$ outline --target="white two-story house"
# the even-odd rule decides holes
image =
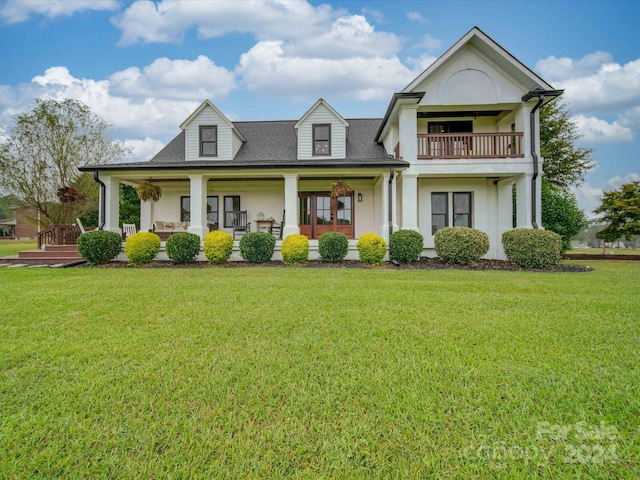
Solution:
[[[284,217],[283,237],[301,232],[311,240],[311,256],[318,252],[316,239],[323,233],[338,230],[354,240],[371,231],[386,238],[397,229],[415,229],[424,236],[424,255],[435,256],[433,235],[437,229],[449,226],[468,226],[487,232],[491,246],[486,258],[503,258],[501,234],[513,228],[514,213],[518,227],[540,228],[540,177],[542,170],[539,136],[539,107],[561,94],[480,30],[472,29],[401,92],[393,94],[383,119],[346,119],[321,98],[301,118],[287,121],[232,122],[207,99],[180,126],[180,133],[148,162],[82,167],[101,182],[101,221],[104,229],[120,232],[118,205],[120,183],[135,185],[147,180],[162,187],[163,197],[156,203],[142,202],[140,229],[149,231],[157,221],[188,222],[188,230],[203,237],[213,228],[231,231],[231,211],[246,210],[254,230],[261,228],[257,220],[271,217],[279,221]],[[329,195],[333,181],[346,180],[354,191],[332,203]],[[516,189],[516,213],[513,200],[513,185]]]

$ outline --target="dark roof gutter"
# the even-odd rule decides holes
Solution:
[[[552,100],[560,96],[564,90],[548,90],[536,89],[529,92],[522,97],[522,101],[527,101],[537,97],[538,101],[530,113],[530,141],[531,153],[533,160],[533,174],[531,183],[532,189],[531,197],[532,205],[531,204],[532,225],[534,229],[538,229],[537,208],[537,179],[539,175],[538,156],[536,152],[535,133],[535,113],[542,105],[546,97],[551,97]]]
[[[178,165],[174,164],[167,165],[142,163],[138,164],[113,164],[107,165],[85,166],[79,168],[80,171],[91,171],[95,172],[149,170],[234,170],[257,169],[289,169],[312,168],[348,168],[395,167],[407,167],[409,163],[398,159],[389,158],[388,161],[354,163],[324,163],[320,164],[298,163],[294,164],[288,163],[260,164],[200,164],[190,165],[187,161]]]

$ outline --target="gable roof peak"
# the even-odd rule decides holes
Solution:
[[[207,107],[212,109],[219,116],[223,119],[223,121],[229,125],[235,134],[239,137],[242,142],[246,142],[246,139],[242,136],[233,123],[209,100],[205,99],[199,107],[186,119],[183,122],[179,127],[184,131],[191,122]]]
[[[312,106],[298,121],[294,126],[295,129],[297,129],[301,123],[302,123],[316,110],[322,105],[326,108],[333,114],[336,119],[346,127],[350,124],[334,109],[322,98],[319,98]]]
[[[485,33],[478,26],[473,26],[469,31],[428,67],[416,78],[401,91],[404,92],[409,92],[413,90],[435,71],[448,61],[452,56],[463,48],[468,45],[481,51],[499,65],[506,72],[510,72],[512,76],[519,79],[526,89],[531,90],[535,88],[540,88],[544,90],[553,90],[553,87],[521,62],[499,44]]]

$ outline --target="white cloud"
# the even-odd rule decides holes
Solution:
[[[134,156],[128,160],[146,159],[158,151],[163,144],[155,138],[177,134],[180,122],[191,114],[205,98],[217,99],[226,97],[231,89],[236,87],[234,73],[215,65],[208,57],[201,56],[193,61],[161,58],[140,69],[134,67],[113,74],[108,80],[98,80],[76,77],[64,66],[51,67],[41,75],[33,77],[31,81],[14,86],[0,85],[0,124],[9,125],[14,115],[33,108],[35,98],[74,99],[82,102],[111,125],[110,135],[116,138],[127,138],[126,144],[134,149]]]
[[[585,183],[577,187],[574,186],[569,189],[575,195],[578,206],[585,214],[589,218],[595,218],[596,216],[593,212],[601,203],[602,197],[604,192],[602,188],[592,186],[588,183]]]
[[[539,60],[536,64],[536,68],[542,75],[542,76],[550,81],[559,81],[592,75],[598,73],[602,65],[613,63],[611,53],[599,51],[585,55],[583,58],[576,60],[566,57],[558,58],[554,56]]]
[[[412,12],[408,12],[406,16],[410,20],[422,23],[426,23],[427,21],[422,15],[420,12],[414,11],[410,11]]]
[[[124,142],[125,147],[132,149],[132,154],[128,157],[123,159],[124,162],[135,161],[145,161],[150,159],[164,147],[165,143],[149,137],[145,137],[144,139],[125,139]]]
[[[121,44],[128,44],[142,42],[156,42],[167,43],[180,41],[187,30],[195,27],[201,37],[208,38],[219,36],[231,32],[252,33],[259,39],[288,38],[301,38],[307,36],[317,36],[323,25],[330,21],[334,12],[328,5],[314,7],[305,1],[290,1],[282,0],[270,1],[262,0],[240,1],[190,2],[175,2],[166,0],[156,3],[149,0],[137,0],[124,12],[113,19],[114,24],[122,31]]]
[[[223,67],[218,66],[206,56],[201,55],[195,60],[171,60],[165,57],[156,60],[141,70],[137,67],[131,67],[122,71],[114,73],[110,78],[110,91],[113,95],[128,97],[162,97],[171,99],[202,100],[208,98],[212,100],[218,100],[226,98],[232,89],[237,88],[235,74]]]
[[[40,15],[49,18],[54,18],[60,16],[70,16],[77,12],[88,10],[118,10],[118,2],[115,0],[7,0],[0,8],[0,18],[6,23],[11,24],[23,22],[29,19],[34,15]]]
[[[441,48],[442,44],[441,40],[437,39],[433,37],[429,34],[425,34],[420,41],[412,46],[415,48],[420,48],[425,49],[429,52],[433,52]]]
[[[310,101],[322,96],[329,96],[333,98],[362,100],[387,99],[390,91],[394,91],[412,79],[417,74],[401,63],[396,56],[385,58],[376,57],[366,58],[331,59],[287,56],[282,41],[260,41],[248,52],[241,56],[238,72],[249,90],[256,94]]]
[[[609,179],[606,183],[610,187],[608,191],[613,190],[620,189],[621,185],[629,183],[636,181],[640,181],[640,174],[634,172],[630,172],[624,176],[617,175]]]
[[[574,119],[582,136],[579,143],[590,144],[624,142],[633,141],[633,132],[631,128],[623,126],[617,121],[610,123],[594,116],[576,115]]]
[[[599,51],[587,55],[580,59],[576,60],[565,57],[559,59],[552,56],[537,62],[536,67],[546,79],[559,88],[565,89],[564,97],[576,113],[618,113],[626,109],[640,104],[640,58],[622,65],[613,61],[610,53]]]

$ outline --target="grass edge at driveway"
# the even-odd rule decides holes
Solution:
[[[501,478],[632,477],[638,469],[639,361],[640,264],[597,262],[595,272],[579,273],[360,270],[248,269],[133,269],[1,270],[4,320],[0,324],[0,472],[9,477],[187,477],[388,477]],[[607,435],[595,436],[603,424]]]

